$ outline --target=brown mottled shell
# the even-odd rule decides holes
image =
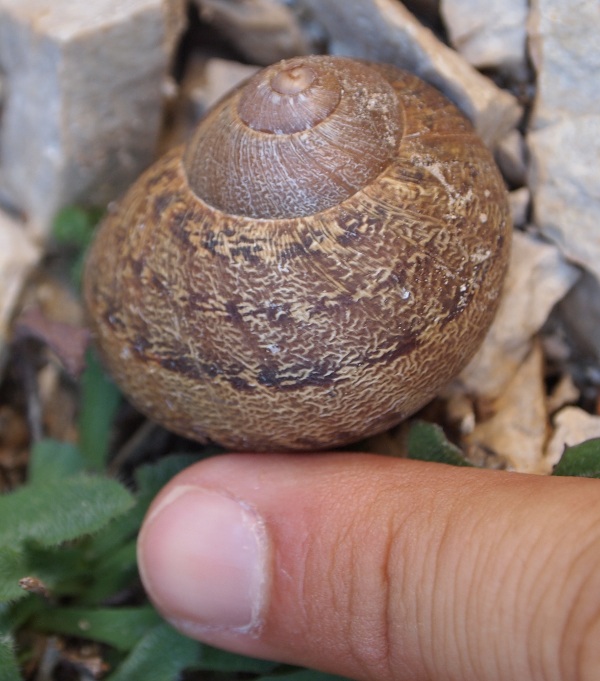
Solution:
[[[307,450],[338,446],[387,429],[420,408],[463,368],[480,344],[495,311],[508,258],[510,225],[505,188],[493,160],[469,123],[441,94],[415,77],[393,67],[330,57],[301,57],[269,67],[217,104],[200,125],[188,148],[171,151],[144,174],[100,227],[85,268],[85,296],[94,335],[103,359],[119,385],[141,411],[182,435],[242,450]]]

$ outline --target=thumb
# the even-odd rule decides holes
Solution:
[[[148,512],[139,540],[140,571],[149,595],[165,616],[184,634],[243,654],[312,667],[356,679],[451,681],[598,681],[600,672],[600,484],[593,480],[550,478],[444,466],[362,454],[227,455],[206,460],[184,471],[167,485]]]

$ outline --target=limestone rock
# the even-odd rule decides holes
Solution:
[[[309,8],[316,19],[325,26],[331,41],[329,46],[331,53],[388,62],[409,70],[440,89],[471,119],[482,138],[489,146],[493,146],[514,126],[521,116],[521,109],[515,98],[508,92],[500,89],[490,80],[478,72],[459,55],[438,40],[432,32],[421,24],[399,1],[392,0],[297,0],[299,4]]]
[[[478,461],[482,456],[479,451],[492,454],[505,464],[508,469],[521,472],[544,474],[550,472],[544,453],[547,431],[547,417],[543,368],[543,354],[539,345],[535,343],[528,355],[501,394],[491,405],[493,416],[476,425],[472,433],[465,437],[468,456]]]
[[[600,204],[598,162],[600,155],[600,122],[598,76],[600,69],[600,45],[597,36],[600,19],[600,4],[594,0],[533,0],[529,24],[530,51],[537,73],[537,91],[528,139],[531,162],[529,182],[533,195],[534,221],[544,235],[556,242],[567,257],[582,265],[600,279]]]
[[[540,128],[556,122],[566,116],[600,115],[598,109],[598,84],[597,75],[600,70],[600,44],[597,39],[600,22],[600,4],[595,0],[531,0],[531,9],[528,25],[530,55],[537,73],[537,91],[531,127]]]
[[[481,348],[460,376],[460,381],[467,392],[488,398],[496,398],[501,394],[531,349],[533,336],[541,329],[554,305],[563,298],[579,276],[578,270],[564,262],[557,248],[520,232],[515,232],[510,262],[502,299],[495,319]]]
[[[52,3],[42,0],[0,0],[0,69],[6,80],[6,94],[0,126],[0,190],[40,233],[46,233],[57,210],[67,203],[79,202],[104,204],[122,191],[152,159],[162,117],[163,85],[177,37],[183,26],[183,0],[96,0],[93,4],[68,0]]]
[[[311,43],[303,31],[299,22],[288,6],[278,0],[246,0],[242,2],[227,0],[195,0],[203,20],[216,26],[240,52],[250,62],[262,65],[268,65],[279,60],[303,54],[308,54],[313,51]]]
[[[441,0],[440,9],[450,42],[467,61],[478,68],[496,68],[517,76],[523,75],[526,71],[526,23],[528,12],[528,0],[507,0],[491,3],[487,0]]]
[[[190,80],[185,79],[182,88],[186,92],[193,110],[193,114],[197,121],[208,109],[226,93],[254,74],[258,70],[258,66],[247,65],[234,61],[217,58],[212,58],[205,62],[195,75],[191,74]]]
[[[514,187],[520,187],[525,184],[527,177],[527,171],[526,148],[525,141],[521,133],[517,130],[513,129],[500,141],[495,151],[496,160],[501,170],[503,175],[509,184]]]
[[[557,244],[566,257],[583,266],[600,279],[600,196],[598,189],[600,182],[598,160],[600,156],[600,114],[568,117],[530,133],[528,139],[531,161],[529,182],[533,196],[534,221],[542,233]]]

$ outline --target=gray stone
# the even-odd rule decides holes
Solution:
[[[556,122],[566,116],[600,115],[598,104],[599,100],[598,75],[600,71],[600,42],[597,37],[600,24],[600,4],[595,0],[531,0],[531,10],[528,25],[530,55],[537,73],[536,99],[531,124],[536,129]]]
[[[528,0],[505,0],[491,3],[487,0],[441,0],[440,9],[450,42],[467,61],[478,68],[495,68],[519,77],[526,73],[526,24],[528,12]]]
[[[300,4],[310,9],[316,19],[324,25],[330,37],[330,52],[337,54],[365,58],[394,64],[412,72],[439,88],[471,119],[482,138],[489,146],[493,146],[513,127],[520,118],[522,111],[515,97],[498,87],[489,79],[478,72],[459,55],[436,38],[432,32],[426,28],[399,2],[391,0],[297,0]]]
[[[532,0],[529,28],[531,58],[537,72],[537,91],[527,140],[531,159],[529,181],[533,196],[534,221],[544,235],[556,242],[567,257],[582,265],[600,279],[600,178],[598,162],[600,155],[600,120],[598,76],[600,69],[600,43],[597,36],[600,23],[600,4],[595,0]]]
[[[57,210],[66,203],[77,202],[104,204],[122,191],[152,159],[161,124],[163,89],[176,39],[183,27],[183,2],[179,0],[97,0],[89,4],[72,0],[50,3],[45,0],[0,0],[0,65],[7,82],[0,132],[0,193],[9,197],[9,202],[25,214],[29,223],[40,233],[46,233]]]
[[[307,54],[313,51],[311,41],[303,31],[299,21],[286,4],[276,0],[245,0],[241,3],[237,0],[195,0],[203,20],[217,27],[247,60],[256,64],[267,65],[279,60],[302,54]]]
[[[533,194],[534,222],[543,234],[557,244],[566,257],[586,268],[600,280],[600,180],[598,160],[600,156],[600,115],[567,116],[560,121],[529,133],[528,138],[530,157],[529,184]]]
[[[526,183],[527,175],[527,163],[526,146],[525,141],[521,133],[517,130],[513,129],[500,141],[495,151],[496,160],[504,176],[509,184],[514,187],[521,187]]]

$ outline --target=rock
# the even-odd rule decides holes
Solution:
[[[527,187],[522,187],[509,193],[509,201],[513,226],[516,228],[522,228],[526,225],[531,198],[531,193]]]
[[[5,359],[5,350],[7,343],[7,333],[17,299],[28,276],[41,257],[41,248],[34,241],[24,227],[7,214],[0,210],[0,370],[3,366]]]
[[[518,130],[513,129],[500,141],[495,151],[495,157],[504,177],[511,186],[516,187],[521,187],[526,183],[527,173],[526,146],[524,138]]]
[[[592,275],[585,273],[561,302],[558,309],[560,316],[568,330],[569,338],[573,342],[578,353],[582,359],[600,364],[600,282]]]
[[[233,61],[216,58],[212,58],[205,62],[193,73],[184,79],[182,89],[186,95],[192,108],[192,112],[196,121],[205,114],[209,107],[215,103],[226,93],[254,74],[260,67]]]
[[[593,438],[600,438],[600,416],[595,416],[577,407],[568,406],[562,409],[552,420],[555,428],[554,433],[547,447],[546,456],[550,472],[559,461],[566,447],[576,445]]]
[[[586,115],[565,118],[561,121],[529,133],[528,140],[531,159],[529,184],[533,194],[533,219],[543,235],[556,243],[567,258],[583,266],[600,279],[600,194],[598,190],[600,180],[598,160],[600,156],[600,115]]]
[[[528,0],[504,0],[500,2],[491,3],[487,0],[441,0],[440,7],[441,15],[447,30],[450,43],[469,63],[478,68],[495,68],[522,78],[526,72],[526,24],[528,12]]]
[[[175,43],[184,23],[183,0],[97,0],[93,3],[63,2],[50,3],[39,0],[0,0],[0,68],[6,80],[6,95],[0,125],[0,194],[27,216],[27,220],[40,235],[48,232],[54,215],[65,204],[76,202],[104,204],[122,191],[152,159],[162,117],[163,84],[169,68]]]
[[[195,0],[203,20],[219,29],[243,56],[251,62],[262,65],[268,65],[279,60],[312,52],[313,48],[292,11],[284,3],[277,0],[245,0],[241,2],[229,0]]]
[[[550,415],[568,405],[575,404],[580,397],[581,392],[575,383],[570,373],[564,373],[553,387],[551,392],[547,398],[547,410]],[[545,342],[543,343],[544,355],[547,359]]]
[[[544,474],[549,472],[549,466],[544,456],[544,449],[547,433],[547,417],[543,368],[543,355],[540,345],[536,343],[505,388],[502,393],[491,405],[493,416],[475,426],[473,432],[464,438],[467,453],[470,459],[478,460],[491,455],[504,463],[507,469],[520,472]]]
[[[563,297],[578,278],[579,271],[564,261],[556,247],[520,232],[515,232],[510,262],[503,294],[496,317],[480,349],[459,378],[464,390],[474,395],[492,399],[501,395],[531,349],[533,336],[541,329],[554,305]]]
[[[532,0],[529,30],[531,57],[537,73],[537,91],[527,140],[531,159],[529,183],[533,196],[534,221],[544,235],[556,242],[567,257],[582,265],[600,279],[600,205],[598,161],[600,157],[600,112],[598,108],[598,73],[600,69],[600,45],[597,34],[600,23],[600,4],[589,0],[581,2],[573,0]]]
[[[539,129],[567,117],[577,117],[591,115],[600,115],[598,109],[598,84],[597,75],[600,70],[600,43],[597,39],[600,22],[600,3],[590,0],[531,0],[531,10],[528,24],[529,50],[537,75],[536,97],[531,124],[533,128]]]
[[[296,0],[298,4],[307,8],[312,12],[316,20],[322,23],[330,36],[330,52],[337,54],[388,62],[409,70],[440,89],[471,119],[482,138],[491,147],[511,129],[521,117],[522,111],[515,97],[498,87],[490,80],[478,72],[456,53],[438,40],[432,32],[421,24],[401,3],[394,0],[346,0],[342,3],[337,0]]]

